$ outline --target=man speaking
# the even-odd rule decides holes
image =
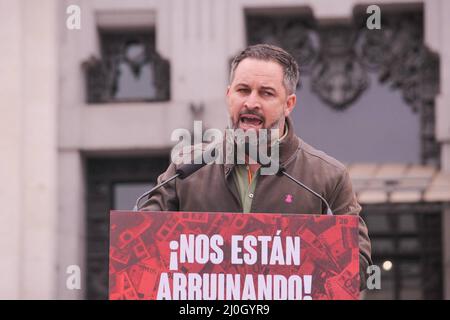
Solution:
[[[267,130],[277,129],[278,136],[269,138],[268,149],[278,150],[279,169],[276,174],[261,174],[263,168],[260,161],[254,161],[246,154],[244,162],[236,161],[207,165],[183,179],[174,179],[152,193],[141,210],[160,211],[274,213],[308,214],[316,213],[359,215],[361,208],[356,199],[348,172],[343,164],[311,146],[295,135],[292,121],[289,116],[296,105],[296,89],[299,77],[299,68],[294,58],[283,49],[269,45],[261,44],[248,47],[237,55],[232,62],[229,86],[226,93],[229,117],[229,127],[236,130],[261,132]],[[360,216],[359,221],[360,272],[361,288],[365,288],[367,267],[371,264],[371,248],[366,225]],[[172,163],[158,179],[159,184],[178,174],[180,165]]]

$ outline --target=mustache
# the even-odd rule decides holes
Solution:
[[[255,110],[252,110],[245,108],[244,109],[240,111],[238,115],[239,117],[243,115],[244,114],[254,115],[259,117],[263,122],[265,122],[265,118],[263,114]]]

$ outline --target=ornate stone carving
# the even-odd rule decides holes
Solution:
[[[435,127],[434,100],[439,91],[439,59],[424,45],[423,34],[423,17],[421,12],[411,12],[391,14],[388,12],[383,14],[383,27],[379,30],[368,30],[362,22],[359,27],[361,48],[360,55],[367,66],[371,69],[378,71],[380,81],[389,84],[394,88],[401,90],[405,102],[411,107],[413,112],[419,113],[421,120],[421,158],[423,163],[439,165],[440,148],[435,138]]]
[[[342,110],[350,106],[352,102],[358,98],[367,87],[368,83],[368,78],[367,73],[362,64],[354,49],[354,45],[357,34],[355,30],[349,26],[330,26],[319,29],[321,51],[318,58],[313,65],[311,79],[312,89],[325,103],[338,110]]]
[[[247,35],[249,44],[266,43],[279,46],[289,51],[297,60],[302,72],[308,72],[313,63],[316,58],[318,48],[317,37],[314,31],[312,18],[308,16],[298,19],[298,17],[277,17],[255,16],[248,16],[247,21]]]
[[[249,44],[268,43],[279,45],[294,54],[300,66],[301,73],[311,75],[311,88],[327,105],[337,110],[345,110],[362,94],[369,85],[368,72],[373,71],[378,73],[380,81],[400,90],[406,103],[411,107],[412,111],[420,114],[422,128],[422,152],[421,157],[422,163],[430,163],[439,164],[439,146],[435,139],[434,128],[434,100],[439,91],[439,59],[426,48],[423,39],[423,16],[420,10],[391,11],[383,10],[382,28],[378,30],[369,30],[366,26],[367,15],[365,11],[355,10],[354,21],[345,25],[337,23],[319,27],[310,15],[285,16],[247,15],[247,32]]]

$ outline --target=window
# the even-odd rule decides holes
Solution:
[[[442,254],[441,231],[441,215],[442,209],[439,204],[415,204],[413,205],[376,205],[364,206],[362,215],[367,224],[372,245],[372,259],[374,264],[381,268],[381,290],[365,290],[365,299],[442,299]]]
[[[87,232],[86,253],[87,279],[86,284],[87,288],[87,299],[108,299],[108,275],[109,229],[109,211],[113,209],[122,210],[131,210],[137,198],[154,184],[157,178],[167,167],[169,163],[169,157],[131,157],[124,158],[107,158],[91,157],[86,160],[87,194],[87,213],[86,220]]]
[[[150,29],[134,31],[126,31],[104,30],[100,29],[99,34],[101,49],[101,60],[92,59],[84,64],[86,69],[87,103],[127,102],[143,102],[166,101],[170,99],[170,72],[169,63],[158,54],[155,47],[155,34],[154,29]]]

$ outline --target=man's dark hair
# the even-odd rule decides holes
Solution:
[[[281,65],[283,71],[285,88],[288,94],[292,94],[295,93],[299,78],[299,68],[297,63],[293,57],[286,51],[276,46],[265,44],[256,44],[248,47],[239,53],[233,60],[231,65],[230,80],[230,84],[233,80],[235,71],[240,62],[245,59],[248,58],[267,61],[273,61]]]

